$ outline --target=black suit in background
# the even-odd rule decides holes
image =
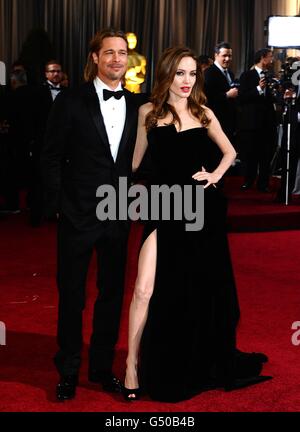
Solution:
[[[0,101],[0,119],[6,120],[9,125],[7,133],[1,133],[0,158],[0,187],[3,191],[5,200],[6,208],[12,210],[18,210],[20,205],[19,200],[19,193],[20,187],[28,184],[29,148],[34,136],[34,89],[30,86],[26,85],[22,85],[13,90],[9,89],[3,95]]]
[[[237,123],[240,154],[245,168],[245,183],[250,185],[254,184],[258,172],[257,187],[262,190],[268,188],[270,169],[270,162],[275,149],[277,132],[276,127],[276,116],[271,95],[267,86],[264,94],[260,94],[257,87],[259,85],[260,77],[256,69],[252,69],[243,73],[240,78],[239,96],[238,119]]]
[[[99,372],[110,372],[112,368],[114,349],[117,340],[122,302],[129,225],[127,221],[99,221],[96,216],[96,208],[99,201],[96,196],[96,189],[103,184],[113,185],[117,188],[119,177],[128,177],[131,172],[132,158],[136,136],[137,114],[142,95],[134,95],[125,90],[126,108],[126,119],[116,161],[112,157],[98,98],[93,83],[86,83],[79,90],[66,93],[57,97],[50,115],[42,157],[43,175],[48,193],[47,211],[51,214],[56,211],[60,213],[58,231],[58,283],[59,293],[58,344],[60,349],[55,358],[55,363],[61,375],[77,375],[80,363],[80,353],[82,345],[82,313],[85,303],[85,285],[89,262],[94,248],[96,249],[98,264],[102,266],[97,278],[98,296],[94,307],[93,330],[90,347],[90,375]]]
[[[205,81],[204,85],[204,89],[207,99],[207,106],[213,110],[221,125],[223,130],[233,145],[234,144],[236,127],[236,102],[234,98],[228,98],[226,94],[231,88],[229,83],[223,72],[214,64],[205,70],[204,77]],[[234,81],[234,75],[232,71],[228,70],[231,80]]]
[[[42,183],[42,178],[40,170],[40,159],[46,131],[47,121],[53,104],[53,100],[49,86],[50,85],[46,82],[36,89],[34,100],[34,116],[35,120],[34,129],[34,138],[31,142],[30,151],[30,169],[29,184],[28,203],[30,210],[30,221],[33,226],[38,226],[41,222],[43,215],[44,193]],[[61,91],[64,91],[63,87]]]

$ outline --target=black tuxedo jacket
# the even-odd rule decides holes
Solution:
[[[238,119],[238,129],[243,131],[248,130],[256,130],[269,128],[270,129],[276,127],[276,115],[273,104],[273,99],[267,87],[266,90],[266,95],[260,95],[257,89],[260,78],[256,70],[252,69],[243,73],[240,78]]]
[[[45,135],[48,118],[53,105],[53,101],[50,89],[48,83],[44,83],[36,89],[34,100],[34,107],[35,129],[35,138],[32,144],[33,144],[32,151],[35,156],[39,157],[43,144]],[[63,87],[60,93],[66,91]]]
[[[38,94],[40,105],[40,110],[45,117],[47,118],[49,114],[53,104],[53,101],[50,88],[49,89],[48,83],[44,83],[44,84],[40,86],[38,90]]]
[[[226,92],[230,90],[230,86],[225,75],[222,72],[215,64],[214,64],[205,70],[204,77],[205,81],[204,85],[204,89],[207,99],[207,106],[212,109],[214,113],[220,122],[223,129],[226,134],[231,137],[235,130],[236,118],[236,103],[235,99],[226,97]],[[228,71],[232,81],[234,80],[234,74],[230,70]]]
[[[93,83],[86,83],[76,90],[66,92],[57,96],[49,117],[44,146],[41,159],[44,182],[47,191],[46,214],[52,214],[58,212],[66,217],[77,229],[88,230],[103,226],[96,217],[96,207],[100,200],[96,196],[96,189],[103,184],[114,185],[117,189],[119,177],[128,177],[131,173],[133,151],[136,138],[138,107],[144,102],[143,95],[135,95],[124,89],[126,102],[126,120],[118,151],[116,162],[112,158],[108,139],[100,108],[100,104]]]

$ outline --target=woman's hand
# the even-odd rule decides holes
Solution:
[[[204,187],[204,189],[212,185],[216,188],[215,184],[221,179],[221,176],[219,174],[215,173],[210,173],[206,171],[204,167],[202,167],[202,170],[195,173],[192,177],[194,179],[198,181],[204,181],[206,180],[207,182]]]

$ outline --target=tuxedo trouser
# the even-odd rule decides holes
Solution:
[[[243,131],[239,133],[239,137],[241,156],[245,171],[244,174],[246,183],[252,184],[255,180],[258,174],[257,186],[263,188],[268,186],[270,173],[270,164],[272,156],[272,150],[274,147],[274,133],[267,128],[265,130],[262,129],[250,131]]]
[[[93,326],[89,354],[89,368],[101,372],[109,372],[112,368],[114,353],[114,348],[118,338],[121,311],[124,287],[124,281],[127,253],[128,230],[123,228],[123,232],[118,226],[118,222],[111,222],[105,228],[100,230],[80,231],[75,229],[63,215],[58,224],[58,262],[57,281],[59,296],[58,325],[57,338],[59,350],[54,359],[55,364],[60,375],[73,375],[78,374],[81,360],[82,338],[82,315],[85,305],[85,289],[88,270],[94,248],[97,256],[97,282],[98,294],[94,305]]]

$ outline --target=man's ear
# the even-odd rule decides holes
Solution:
[[[93,60],[95,64],[98,64],[98,57],[96,53],[92,53]]]

